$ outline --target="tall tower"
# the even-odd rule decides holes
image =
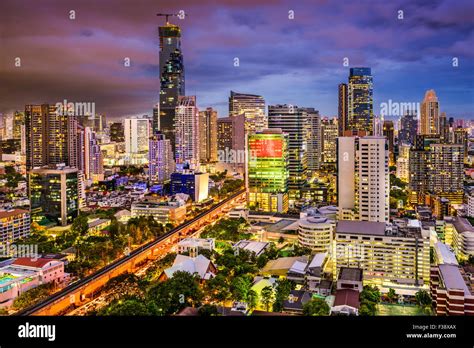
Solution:
[[[348,129],[348,85],[344,83],[340,83],[338,87],[338,111],[339,135],[343,136],[344,132],[344,131]]]
[[[354,219],[364,221],[389,222],[389,173],[388,158],[389,156],[387,142],[385,137],[368,136],[366,137],[339,137],[337,143],[338,148],[337,171],[337,183],[339,214],[339,219]]]
[[[175,152],[176,164],[188,164],[197,168],[199,163],[199,113],[196,102],[196,96],[180,96],[176,108],[175,115],[175,137],[176,141]]]
[[[168,21],[165,26],[159,26],[159,33],[160,46],[159,57],[160,90],[159,101],[159,107],[154,111],[153,128],[154,133],[160,130],[171,141],[173,149],[175,145],[174,128],[174,124],[175,112],[179,97],[185,95],[185,83],[183,57],[181,49],[181,30],[179,26],[171,24]]]
[[[217,162],[217,112],[211,108],[209,107],[204,111],[199,111],[199,129],[200,133],[199,137],[200,147],[200,159],[202,163]]]
[[[161,183],[169,181],[171,174],[175,168],[175,164],[172,151],[171,146],[170,140],[165,138],[164,134],[158,133],[150,137],[149,144],[149,178],[150,182],[154,182]]]
[[[438,99],[434,90],[429,90],[425,92],[425,96],[422,102],[421,108],[420,133],[418,134],[427,135],[440,134],[439,104]]]
[[[309,136],[307,148],[308,166],[309,174],[313,174],[320,169],[322,148],[322,142],[321,123],[321,119],[318,111],[308,107]]]
[[[265,112],[265,102],[264,97],[257,95],[237,93],[231,90],[229,100],[229,116],[233,117],[241,114],[245,114],[245,132],[253,132],[265,129],[268,125],[268,121]]]
[[[361,131],[361,130],[366,131],[368,135],[373,135],[373,80],[370,68],[351,68],[350,71],[348,89],[348,128],[352,130]]]

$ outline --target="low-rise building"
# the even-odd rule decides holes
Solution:
[[[0,211],[0,245],[4,246],[12,243],[21,238],[29,237],[31,221],[30,220],[30,215],[28,211],[21,209],[12,209],[14,210]]]
[[[472,255],[474,255],[474,226],[472,226],[468,219],[459,217],[454,217],[456,218],[446,219],[447,220],[445,228],[445,242],[453,248],[455,253],[457,257],[463,260],[467,259]]]
[[[359,291],[351,289],[338,289],[335,296],[334,303],[330,310],[330,315],[358,315],[360,304],[359,295]]]
[[[169,223],[178,224],[182,223],[185,219],[186,215],[186,206],[169,205],[168,203],[148,202],[138,202],[132,204],[131,209],[131,217],[147,216],[151,216],[157,221],[163,224]]]
[[[158,279],[161,281],[163,281],[173,277],[174,273],[178,271],[182,271],[187,272],[191,274],[197,274],[201,280],[208,280],[214,277],[217,273],[217,269],[215,265],[208,259],[204,255],[199,255],[196,257],[191,257],[183,255],[178,254],[175,259],[172,267],[165,269]]]
[[[178,243],[177,248],[178,253],[183,253],[188,252],[192,249],[194,249],[199,252],[199,250],[210,250],[210,251],[214,250],[215,246],[215,240],[212,238],[185,238]]]
[[[335,221],[323,216],[311,216],[298,220],[298,243],[302,246],[308,248],[317,253],[324,253],[330,251],[335,227],[336,225]]]
[[[10,264],[0,268],[0,307],[10,307],[15,299],[22,293],[40,285],[52,282],[59,283],[63,281],[65,276],[64,269],[64,263],[55,259],[45,258],[40,258],[34,259],[25,257],[17,259]]]
[[[253,241],[247,240],[242,240],[233,245],[233,249],[236,250],[244,250],[248,251],[252,253],[257,257],[264,253],[267,248],[268,248],[270,244],[266,242]]]
[[[337,283],[337,290],[342,290],[347,289],[356,290],[360,293],[363,289],[363,270],[359,268],[341,267],[339,273]]]

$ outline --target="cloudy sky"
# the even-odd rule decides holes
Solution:
[[[474,118],[474,0],[420,0],[367,1],[293,0],[158,0],[1,0],[0,8],[0,112],[6,113],[23,108],[26,103],[54,103],[64,100],[96,103],[96,111],[116,119],[139,114],[149,114],[158,99],[158,45],[157,26],[165,21],[155,13],[184,11],[188,16],[183,20],[173,19],[182,29],[187,95],[197,95],[200,108],[212,106],[218,109],[220,116],[226,116],[229,90],[263,95],[268,104],[284,103],[317,108],[325,116],[337,115],[337,84],[347,81],[348,67],[343,66],[343,59],[348,57],[350,66],[367,66],[372,68],[374,79],[374,111],[378,114],[382,102],[419,102],[427,89],[435,89],[440,100],[441,110],[453,117]],[[126,57],[131,59],[131,67],[125,67],[123,63]],[[69,10],[75,10],[75,20],[69,18]],[[239,58],[240,66],[234,67],[234,58]],[[453,67],[453,57],[458,59],[458,67]],[[21,66],[15,67],[16,58],[20,58]],[[294,19],[289,19],[289,11],[293,11]],[[403,11],[403,19],[398,19],[399,11]]]

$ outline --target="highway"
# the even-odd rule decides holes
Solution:
[[[180,235],[193,232],[214,219],[221,212],[240,199],[244,196],[245,190],[241,190],[193,218],[154,240],[134,250],[130,254],[119,259],[90,275],[70,285],[37,304],[16,313],[15,315],[23,316],[34,315],[58,315],[82,305],[89,299],[93,298],[95,293],[112,278],[117,276],[126,272],[133,272],[137,266],[150,259],[154,259],[158,254],[162,248],[162,244],[173,244],[179,241]]]

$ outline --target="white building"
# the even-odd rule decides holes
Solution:
[[[140,153],[148,151],[148,144],[150,133],[150,123],[149,119],[143,118],[128,118],[124,120],[125,149],[125,153],[132,154]]]
[[[471,193],[471,194],[467,196],[467,216],[472,217],[474,217],[474,193]]]
[[[158,134],[150,138],[149,143],[149,180],[152,182],[162,183],[170,179],[170,175],[174,172],[175,168],[175,164],[173,156],[172,147],[170,140],[165,138],[164,134]]]
[[[386,222],[389,222],[389,167],[388,162],[389,154],[386,137],[368,136],[366,137],[338,137],[338,181],[337,185],[338,191],[339,215],[339,219]]]
[[[309,248],[314,252],[321,253],[330,252],[331,248],[331,243],[333,238],[335,225],[335,221],[329,219],[323,216],[315,216],[301,219],[298,222],[298,241],[299,245]]]
[[[215,247],[215,240],[212,238],[185,238],[179,242],[177,246],[178,248],[178,253],[182,253],[190,251],[190,249],[195,249],[198,251],[203,249],[212,251]]]
[[[199,155],[199,113],[196,102],[196,96],[179,96],[175,114],[175,155],[176,163],[179,164],[189,163],[194,168],[198,168],[200,156]]]

